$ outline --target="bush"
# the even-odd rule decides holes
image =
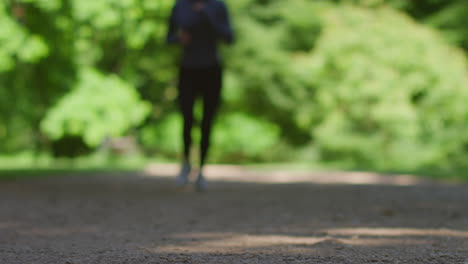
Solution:
[[[153,153],[161,154],[164,156],[173,157],[173,158],[177,157],[182,149],[182,116],[178,113],[172,113],[157,121],[150,125],[145,126],[140,133],[140,139],[143,146],[148,150]]]
[[[105,76],[94,70],[88,69],[82,72],[76,87],[64,97],[52,108],[48,112],[46,116],[41,124],[41,128],[46,135],[55,140],[59,139],[65,136],[81,136],[88,145],[94,147],[98,145],[107,137],[119,136],[141,123],[149,113],[150,107],[148,103],[140,100],[137,92],[128,84],[116,76],[111,75]]]
[[[242,113],[230,113],[221,116],[215,126],[213,133],[212,159],[221,162],[234,162],[257,161],[262,160],[271,155],[267,153],[274,151],[274,147],[279,143],[279,130],[278,126],[272,123],[252,117]]]
[[[301,127],[308,128],[321,152],[323,160],[347,160],[352,165],[362,165],[385,169],[393,168],[410,169],[432,166],[455,166],[453,159],[466,153],[468,122],[468,75],[466,61],[462,52],[450,46],[435,32],[416,23],[406,16],[388,8],[368,9],[344,6],[331,9],[324,17],[325,25],[316,47],[309,55],[302,58],[296,66],[298,74],[310,73],[309,95],[298,103],[296,118]]]

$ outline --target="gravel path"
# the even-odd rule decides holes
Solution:
[[[258,171],[229,166],[210,167],[207,174],[211,181],[209,193],[196,193],[189,189],[180,190],[174,187],[172,177],[164,177],[176,173],[177,167],[156,165],[141,173],[123,173],[91,175],[79,175],[10,181],[0,181],[0,264],[41,264],[45,263],[74,264],[115,263],[266,263],[405,263],[418,264],[447,263],[468,264],[468,185],[426,182],[407,176],[386,176],[366,173]]]

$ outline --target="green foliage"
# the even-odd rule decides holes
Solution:
[[[215,128],[213,138],[213,155],[220,161],[224,161],[235,162],[253,160],[260,160],[264,157],[269,156],[265,154],[273,149],[279,141],[279,130],[278,126],[272,123],[254,118],[248,115],[240,113],[232,113],[230,114],[222,115]]]
[[[48,134],[41,133],[40,123],[50,108],[55,108],[61,97],[73,91],[72,87],[78,87],[76,73],[92,69],[106,75],[117,75],[133,89],[138,89],[142,97],[155,103],[154,112],[157,119],[164,112],[157,109],[172,109],[168,106],[174,98],[173,86],[167,84],[174,74],[171,54],[161,39],[165,32],[164,23],[172,1],[81,1],[19,0],[0,2],[0,78],[0,145],[4,151],[16,151],[30,147],[41,151],[49,145]],[[74,115],[62,118],[74,119]],[[64,131],[57,131],[52,134],[59,134]]]
[[[44,114],[60,96],[64,94],[74,81],[73,49],[71,47],[73,32],[62,27],[57,21],[68,13],[69,7],[59,1],[41,1],[30,0],[26,1],[6,1],[1,2],[0,15],[0,61],[9,61],[5,72],[0,72],[0,146],[4,152],[13,152],[29,148],[35,150],[43,149],[46,140],[39,132],[39,124]]]
[[[441,30],[445,35],[447,39],[467,50],[468,50],[468,29],[466,26],[468,22],[468,2],[465,0],[424,0],[418,1],[396,0],[341,0],[336,2],[352,3],[365,6],[372,6],[389,5],[406,13],[418,20],[418,22],[426,24]]]
[[[14,21],[11,17],[7,15],[7,6],[3,1],[0,4],[0,73],[12,70],[16,65],[16,58],[19,62],[34,63],[47,55],[48,49],[43,40],[40,36],[30,34],[27,30]]]
[[[239,40],[230,52],[228,59],[231,71],[227,77],[227,92],[232,96],[234,90],[238,90],[236,100],[229,103],[232,108],[240,108],[265,119],[278,124],[281,128],[282,137],[288,142],[295,145],[301,145],[310,140],[308,133],[304,133],[291,118],[292,111],[297,107],[296,98],[302,98],[306,93],[306,89],[300,79],[292,75],[291,68],[295,64],[298,57],[314,48],[315,42],[322,27],[320,17],[312,14],[319,14],[328,8],[328,5],[316,4],[307,1],[300,0],[292,2],[270,1],[266,4],[262,4],[256,1],[245,1],[242,9],[237,10],[234,16],[237,20],[237,34]]]
[[[162,119],[157,121],[150,125],[145,126],[141,131],[141,141],[143,145],[147,148],[171,157],[176,157],[178,152],[180,152],[182,148],[182,120],[181,116],[177,113],[171,113]]]
[[[464,55],[452,47],[437,34],[400,13],[382,5],[384,1],[355,1],[367,7],[359,9],[344,5],[337,6],[305,1],[286,2],[268,1],[264,4],[252,1],[243,1],[243,7],[236,16],[242,21],[238,25],[239,41],[229,57],[231,68],[226,83],[227,99],[232,108],[239,107],[266,118],[280,125],[282,138],[295,145],[312,145],[313,153],[319,150],[320,159],[328,161],[341,161],[351,166],[363,166],[383,169],[462,165],[462,159],[466,142],[466,101],[467,73]],[[308,10],[308,17],[302,15],[301,10]],[[400,4],[399,8],[409,8],[414,7]]]
[[[468,27],[466,26],[468,23],[468,2],[463,0],[459,0],[455,1],[448,1],[450,2],[447,7],[436,13],[430,16],[426,19],[427,23],[436,27],[442,30],[445,34],[449,40],[461,46],[466,50],[468,50]]]
[[[66,135],[82,136],[87,144],[91,146],[97,146],[107,137],[120,136],[129,130],[142,122],[149,112],[150,108],[149,104],[140,100],[139,96],[131,86],[116,76],[110,75],[106,76],[92,70],[83,70],[79,77],[77,85],[71,92],[61,99],[61,101],[49,110],[41,125],[42,130],[52,139],[59,139]]]
[[[357,165],[364,164],[383,169],[394,168],[407,168],[411,169],[423,166],[437,166],[451,163],[453,158],[462,155],[464,151],[463,146],[468,142],[466,134],[468,127],[468,75],[466,62],[461,52],[449,46],[434,32],[417,24],[406,17],[388,8],[370,10],[348,7],[332,9],[326,16],[324,31],[320,38],[316,48],[300,67],[300,71],[307,69],[311,74],[311,87],[313,96],[306,96],[307,99],[298,105],[314,104],[311,108],[305,108],[305,112],[298,112],[297,118],[303,127],[309,127],[324,158],[333,160],[340,159],[348,160]]]
[[[390,168],[455,167],[463,165],[468,155],[466,130],[468,121],[466,52],[468,48],[467,13],[467,0],[338,0],[322,1],[300,0],[227,0],[237,34],[237,44],[224,50],[226,72],[223,109],[214,132],[211,160],[222,162],[257,161],[277,161],[300,155],[303,160],[337,161],[353,166],[384,169]],[[176,82],[178,49],[165,45],[166,21],[174,0],[18,0],[0,2],[0,147],[4,153],[30,149],[41,151],[50,149],[56,139],[79,136],[94,148],[106,137],[131,133],[138,136],[146,153],[176,157],[181,148],[181,121],[176,109]],[[464,54],[454,46],[465,48]]]

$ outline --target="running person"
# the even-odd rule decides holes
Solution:
[[[226,5],[220,0],[178,0],[173,7],[169,22],[169,27],[166,41],[171,44],[180,44],[183,48],[183,55],[180,63],[178,84],[180,109],[183,116],[183,127],[184,155],[180,173],[177,178],[177,184],[182,186],[187,184],[191,168],[190,158],[191,136],[191,131],[194,119],[193,114],[193,109],[196,98],[200,96],[203,101],[203,117],[201,127],[202,135],[201,139],[200,166],[196,182],[195,182],[197,190],[202,191],[206,189],[207,183],[202,173],[202,168],[205,163],[210,143],[210,136],[215,115],[221,99],[222,77],[223,70],[217,48],[219,40],[229,44],[233,42],[234,36]]]

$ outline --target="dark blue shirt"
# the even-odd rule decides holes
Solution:
[[[181,65],[187,67],[208,67],[221,63],[217,49],[217,45],[219,40],[229,43],[233,42],[234,36],[226,6],[221,0],[178,0],[174,6],[169,21],[169,27],[167,37],[167,42],[173,44],[180,44],[179,32],[184,31],[190,35],[190,43],[183,46],[183,53]],[[196,2],[203,2],[203,9],[197,11],[194,7]]]

